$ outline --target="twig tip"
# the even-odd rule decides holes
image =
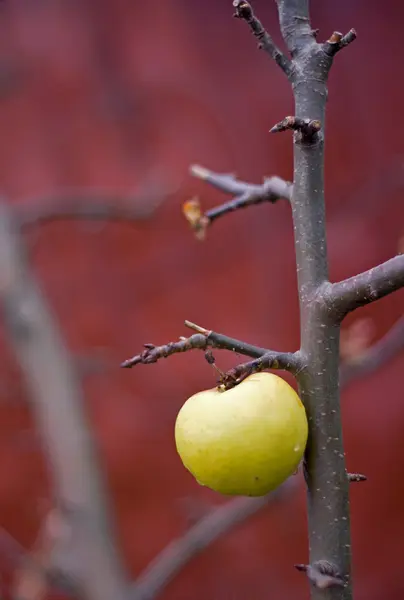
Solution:
[[[203,180],[206,180],[209,176],[209,170],[202,166],[197,164],[195,164],[190,166],[190,173],[194,176]]]
[[[188,320],[185,320],[184,322],[185,326],[193,330],[206,336],[208,336],[211,332],[205,328],[202,327]]]

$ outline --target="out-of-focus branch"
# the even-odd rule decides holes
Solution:
[[[384,297],[400,288],[404,287],[404,254],[400,254],[389,260],[366,271],[340,282],[331,284],[326,284],[324,291],[324,299],[331,312],[340,320],[341,320],[350,312]]]
[[[190,170],[192,175],[205,181],[221,191],[235,197],[231,200],[217,206],[203,213],[199,201],[194,199],[185,203],[183,207],[184,215],[199,238],[203,240],[207,227],[217,219],[237,210],[251,206],[268,202],[272,204],[281,199],[290,201],[293,187],[291,183],[278,177],[266,178],[261,186],[237,180],[234,175],[216,173],[198,165],[193,165]]]
[[[2,306],[6,333],[21,367],[28,388],[33,411],[46,449],[56,493],[57,503],[68,510],[68,521],[71,532],[71,552],[74,557],[73,575],[88,600],[124,600],[127,592],[127,582],[115,550],[114,538],[109,517],[110,513],[99,466],[84,407],[84,398],[67,350],[47,302],[28,267],[17,225],[5,203],[0,205],[0,301]]]
[[[216,540],[236,525],[244,521],[272,502],[281,499],[291,486],[293,480],[289,479],[273,494],[259,498],[251,498],[239,497],[213,510],[190,529],[181,537],[172,542],[156,557],[139,577],[134,585],[134,589],[136,600],[150,600],[156,598],[158,594],[189,561]]]
[[[14,205],[13,210],[20,227],[30,227],[60,220],[81,220],[102,221],[135,222],[149,219],[152,215],[168,196],[174,193],[177,189],[173,182],[167,181],[167,183],[152,180],[147,185],[143,184],[142,188],[134,194],[126,197],[119,195],[107,194],[101,191],[97,193],[93,191],[79,190],[70,190],[63,193],[58,193],[51,197],[34,199],[23,205]]]
[[[60,569],[55,558],[63,552],[70,533],[69,529],[64,521],[64,517],[60,509],[54,508],[48,512],[33,547],[28,551],[24,550],[5,530],[1,531],[1,536],[4,540],[8,550],[17,556],[19,564],[14,574],[14,583],[11,596],[20,600],[43,600],[51,588],[58,589],[69,596],[77,599],[81,597],[77,583],[66,568]]]
[[[389,362],[402,351],[404,351],[404,317],[403,315],[381,339],[359,355],[356,359],[342,364],[340,370],[340,385],[345,386],[355,380],[378,369]]]

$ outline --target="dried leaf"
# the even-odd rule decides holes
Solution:
[[[194,231],[196,237],[200,240],[204,240],[206,235],[206,230],[209,223],[209,219],[202,213],[202,211],[199,199],[196,197],[185,202],[182,207],[183,214]]]

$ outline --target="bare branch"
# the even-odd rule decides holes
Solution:
[[[290,201],[293,187],[291,183],[277,177],[266,178],[262,185],[251,184],[237,180],[234,175],[216,173],[198,165],[193,165],[190,170],[193,175],[209,183],[216,188],[235,197],[231,200],[215,207],[205,212],[202,211],[199,201],[195,198],[183,204],[184,215],[199,239],[203,239],[207,228],[213,221],[232,212],[251,206],[268,202],[273,203],[281,199]]]
[[[404,253],[387,261],[360,274],[340,282],[326,285],[324,289],[324,299],[331,313],[341,320],[350,312],[357,308],[373,302],[403,287],[404,285]]]
[[[159,553],[137,580],[133,587],[136,594],[136,600],[152,600],[182,568],[186,564],[195,556],[228,531],[251,516],[255,514],[269,503],[282,499],[289,489],[292,480],[290,479],[277,490],[271,494],[260,498],[252,498],[240,497],[214,509],[178,539],[172,542]]]
[[[335,587],[344,587],[345,585],[344,579],[339,574],[336,566],[328,561],[322,560],[316,562],[312,565],[298,564],[294,565],[296,569],[302,572],[305,572],[312,585],[317,588],[323,590]]]
[[[177,353],[189,351],[195,349],[204,350],[211,348],[223,349],[260,359],[260,356],[264,358],[263,362],[246,363],[234,369],[234,376],[244,378],[250,373],[268,368],[284,369],[294,371],[301,368],[300,357],[296,354],[270,351],[201,327],[185,320],[187,326],[199,332],[188,338],[182,338],[178,341],[159,346],[151,344],[144,344],[146,348],[142,353],[124,361],[121,365],[122,368],[130,368],[139,364],[149,364]],[[230,383],[227,387],[233,387]]]
[[[404,317],[403,315],[383,337],[355,359],[341,365],[340,372],[340,385],[344,386],[358,378],[374,371],[391,361],[399,352],[404,350]]]
[[[251,5],[245,0],[233,0],[233,6],[236,10],[234,16],[245,21],[249,26],[253,34],[258,40],[260,49],[264,49],[273,60],[274,60],[288,77],[292,71],[292,63],[275,44],[272,39],[272,38],[264,28],[259,20],[255,16]]]
[[[73,190],[47,198],[33,199],[23,205],[17,205],[13,207],[15,218],[21,227],[30,227],[60,220],[78,220],[132,222],[148,219],[174,189],[173,187],[162,188],[150,189],[136,196],[124,198],[99,192],[79,190]]]
[[[49,463],[52,472],[58,506],[72,506],[68,518],[74,562],[73,576],[77,578],[80,587],[88,600],[123,600],[126,596],[127,582],[115,550],[112,528],[109,518],[110,512],[98,463],[85,412],[85,404],[77,377],[50,308],[37,283],[28,269],[18,230],[7,206],[3,203],[0,207],[0,299],[3,309],[6,332],[19,362],[29,390],[35,417],[47,450]]]
[[[356,29],[351,29],[348,33],[344,35],[339,32],[334,32],[331,36],[328,41],[323,44],[323,49],[329,56],[333,56],[339,51],[355,40],[357,36]]]

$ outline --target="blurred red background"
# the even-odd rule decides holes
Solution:
[[[108,356],[108,368],[85,379],[85,396],[115,512],[118,539],[126,567],[134,578],[163,547],[189,527],[183,501],[207,509],[226,500],[196,485],[176,456],[172,431],[177,412],[184,400],[195,391],[214,385],[215,375],[200,353],[189,353],[130,371],[119,370],[119,362],[140,351],[143,342],[165,343],[187,333],[182,322],[187,318],[209,328],[270,348],[296,350],[299,330],[291,215],[286,204],[256,207],[216,222],[204,243],[196,242],[181,215],[181,202],[197,194],[207,208],[225,197],[188,175],[189,165],[196,162],[218,171],[229,171],[256,183],[266,175],[292,176],[292,145],[290,135],[268,136],[269,127],[293,111],[291,90],[279,69],[260,53],[244,24],[231,19],[231,2],[168,0],[88,0],[66,2],[7,0],[0,5],[0,176],[2,193],[11,204],[30,204],[68,188],[101,190],[127,197],[157,170],[180,184],[148,221],[91,226],[69,221],[43,225],[27,236],[33,266],[55,310],[72,354]],[[358,29],[358,40],[336,58],[330,79],[326,153],[326,189],[330,264],[332,280],[352,275],[394,255],[404,233],[403,212],[404,158],[402,148],[402,3],[394,0],[381,3],[312,1],[312,22],[325,40],[333,30]],[[404,400],[401,381],[403,354],[381,370],[349,386],[343,395],[344,436],[349,470],[367,473],[368,482],[351,490],[355,599],[400,599],[404,596],[403,545]],[[298,494],[264,510],[226,535],[189,563],[161,594],[163,600],[307,598],[307,580],[293,569],[293,563],[307,561],[305,501],[303,487]],[[33,543],[52,489],[17,365],[3,336],[0,387],[0,525],[27,548]],[[364,316],[373,319],[375,340],[386,332],[404,310],[402,291],[351,316],[345,326]],[[254,9],[280,44],[274,2],[255,0]],[[0,567],[5,575],[15,567],[5,547],[0,553]],[[216,352],[218,363],[225,370],[240,358]]]

